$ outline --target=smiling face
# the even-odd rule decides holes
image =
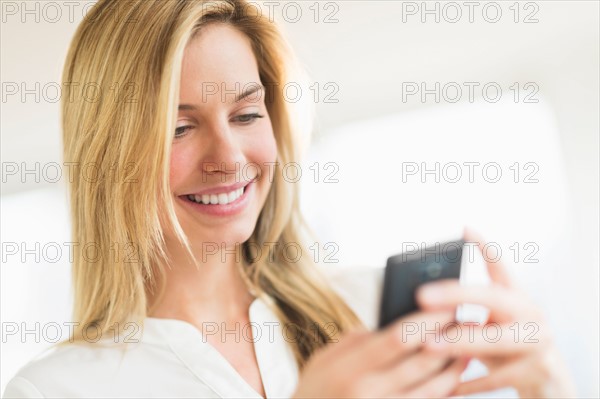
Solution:
[[[270,188],[269,165],[275,162],[277,153],[275,140],[271,123],[265,104],[265,91],[261,86],[257,63],[248,38],[241,32],[230,25],[214,23],[205,27],[188,45],[185,51],[182,67],[177,128],[174,133],[170,165],[170,182],[177,217],[192,246],[199,247],[204,242],[225,243],[229,246],[246,241],[252,233]],[[171,234],[167,232],[167,240]]]

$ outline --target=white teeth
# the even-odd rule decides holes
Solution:
[[[230,192],[228,196],[228,202],[233,202],[236,198],[237,200],[239,190],[235,190],[235,191]]]
[[[235,201],[244,194],[245,188],[243,187],[236,190],[232,191],[228,193],[212,194],[196,195],[191,194],[187,196],[189,200],[193,201],[197,203],[201,203],[206,205],[211,204],[216,205],[214,204],[225,205],[231,203]]]

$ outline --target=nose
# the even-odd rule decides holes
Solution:
[[[229,175],[235,175],[235,180],[237,183],[241,169],[245,166],[246,158],[242,144],[240,139],[231,128],[227,122],[216,122],[209,127],[210,131],[207,135],[208,141],[204,143],[206,151],[202,161],[202,172],[211,175],[221,175],[223,181],[225,181],[225,177]],[[233,180],[233,177],[229,177],[227,181]]]

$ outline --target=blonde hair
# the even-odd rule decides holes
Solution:
[[[274,23],[261,14],[260,10],[244,1],[188,1],[184,0],[124,2],[100,0],[78,28],[69,50],[63,75],[66,88],[62,104],[62,118],[64,134],[64,159],[80,169],[70,187],[73,238],[79,243],[73,265],[74,304],[74,320],[79,323],[70,340],[81,341],[86,328],[93,324],[101,333],[118,332],[128,320],[142,320],[148,313],[148,290],[165,289],[154,285],[165,276],[166,253],[163,232],[166,226],[170,226],[189,252],[189,243],[175,215],[169,185],[169,157],[177,113],[181,64],[185,48],[190,39],[209,23],[227,23],[237,28],[250,39],[266,94],[266,102],[277,144],[278,158],[271,189],[251,237],[241,248],[244,264],[239,271],[255,294],[265,299],[282,322],[295,328],[296,339],[291,344],[300,368],[316,349],[336,338],[338,334],[353,327],[364,328],[357,316],[326,282],[310,257],[303,255],[298,261],[288,259],[279,251],[262,251],[260,258],[251,256],[252,248],[274,242],[279,249],[290,243],[300,244],[305,255],[307,250],[301,243],[302,219],[299,212],[297,186],[283,179],[282,165],[298,160],[297,138],[282,89],[286,82],[288,67],[292,54]],[[103,95],[92,100],[90,87]],[[100,176],[90,175],[89,170],[100,171]],[[139,171],[153,178],[141,178]],[[133,253],[137,258],[127,259]]]

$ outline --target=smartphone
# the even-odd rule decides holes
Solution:
[[[437,244],[417,250],[409,251],[388,258],[384,276],[384,283],[381,300],[379,323],[379,328],[383,328],[397,319],[417,310],[415,295],[417,288],[422,284],[441,279],[460,279],[463,248],[465,243],[462,239]]]

